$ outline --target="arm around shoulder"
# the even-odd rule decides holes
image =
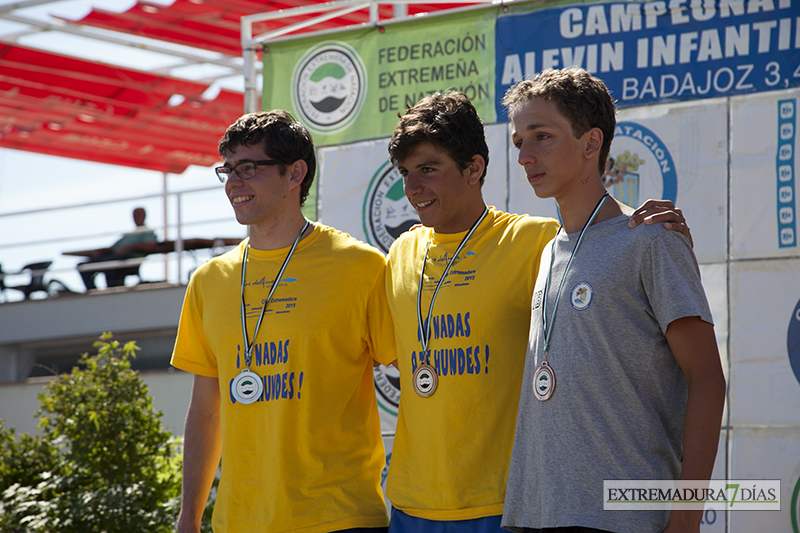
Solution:
[[[680,208],[674,206],[673,202],[669,200],[659,200],[649,199],[633,212],[629,221],[629,227],[634,227],[643,222],[647,225],[658,223],[664,223],[665,228],[682,233],[688,240],[691,247],[693,248],[693,240],[690,229]]]

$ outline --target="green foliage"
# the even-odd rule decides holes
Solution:
[[[0,531],[17,531],[26,533],[147,532],[172,532],[179,506],[180,480],[180,460],[176,443],[161,426],[160,413],[154,410],[146,386],[131,368],[130,361],[138,348],[133,341],[122,346],[105,333],[95,345],[98,350],[96,355],[83,354],[79,367],[51,382],[40,396],[41,407],[37,413],[43,435],[34,438],[24,435],[16,442],[12,431],[0,431]]]
[[[6,429],[0,419],[0,495],[13,484],[32,485],[37,482],[39,473],[43,471],[53,471],[58,461],[57,450],[39,437],[32,437],[26,433],[18,437],[14,428]]]
[[[28,530],[19,528],[19,524],[14,518],[11,512],[13,500],[19,498],[24,491],[23,487],[32,487],[38,484],[42,472],[49,472],[55,469],[58,463],[57,449],[41,438],[23,434],[17,438],[14,428],[6,429],[0,419],[0,531],[11,533],[22,533]],[[26,502],[20,502],[23,508]]]

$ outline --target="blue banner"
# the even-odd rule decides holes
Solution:
[[[795,201],[796,191],[794,175],[795,163],[795,156],[794,152],[797,122],[797,99],[788,99],[778,101],[778,144],[776,161],[777,181],[778,238],[780,247],[794,247],[797,243],[796,230]]]
[[[620,107],[728,96],[800,86],[800,0],[660,0],[646,3],[609,3],[583,4],[498,17],[496,29],[496,80],[498,121],[507,117],[499,102],[510,86],[547,68],[562,68],[575,65],[583,67],[604,81]]]

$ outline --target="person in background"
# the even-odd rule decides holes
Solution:
[[[126,265],[110,266],[106,268],[80,268],[84,265],[91,265],[98,263],[122,260],[146,256],[154,247],[157,242],[157,237],[154,231],[147,227],[145,223],[146,217],[146,212],[144,208],[138,207],[133,210],[133,219],[136,227],[133,232],[126,233],[109,248],[98,252],[88,261],[83,262],[78,265],[78,269],[87,290],[96,289],[95,278],[99,273],[104,273],[107,287],[114,287],[123,286],[126,275],[138,273],[138,266],[134,267],[137,272],[131,272],[131,267]]]

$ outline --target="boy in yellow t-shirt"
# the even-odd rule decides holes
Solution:
[[[204,264],[193,274],[187,290],[171,364],[195,375],[185,431],[183,486],[178,533],[199,533],[201,518],[221,456],[222,471],[212,523],[215,533],[258,532],[328,533],[335,531],[384,533],[389,520],[379,482],[385,462],[372,375],[373,358],[387,365],[395,359],[394,339],[383,286],[385,259],[380,252],[330,227],[307,221],[300,212],[313,180],[316,162],[313,143],[307,130],[283,110],[244,115],[227,130],[218,148],[225,165],[215,169],[239,222],[248,226],[250,237],[233,250]]]

